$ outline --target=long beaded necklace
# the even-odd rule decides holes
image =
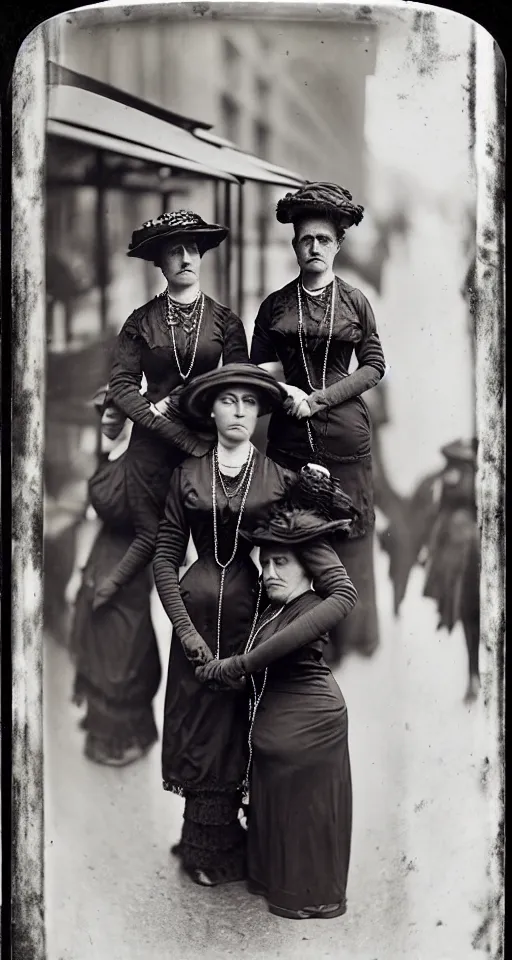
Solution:
[[[203,316],[205,299],[203,293],[199,292],[192,305],[192,309],[189,315],[180,314],[179,308],[172,300],[168,287],[165,294],[167,304],[166,317],[166,321],[170,330],[174,353],[179,375],[183,381],[187,380],[191,373],[195,362]],[[192,356],[188,369],[185,373],[182,369],[178,354],[175,336],[175,326],[181,322],[184,332],[189,333],[195,328],[196,333]],[[196,312],[198,315],[196,319]]]
[[[312,392],[316,389],[312,383],[307,362],[304,340],[304,325],[302,295],[301,291],[302,281],[298,279],[297,284],[298,318],[298,333],[304,368],[308,384]],[[326,379],[328,355],[332,338],[334,325],[335,287],[335,280],[333,280],[332,285],[330,309],[330,315],[329,332],[325,352],[322,371],[321,389],[325,392],[326,386]],[[308,439],[312,452],[317,455],[316,445],[314,441],[311,426],[308,419],[306,425]],[[328,307],[327,305],[324,320],[327,316]]]
[[[217,454],[216,450],[213,451],[212,476],[212,497],[214,553],[215,561],[221,570],[219,593],[217,621],[217,632],[216,659],[220,659],[220,646],[222,611],[223,596],[226,571],[236,556],[238,545],[240,527],[246,502],[253,476],[255,463],[254,449],[253,447],[243,476],[246,481],[236,525],[233,550],[230,559],[224,564],[220,562],[218,550],[217,505],[217,486],[216,482],[219,471]]]
[[[251,674],[251,681],[253,689],[254,698],[253,705],[249,702],[249,724],[248,741],[249,755],[248,762],[242,788],[243,792],[242,803],[247,806],[249,802],[249,778],[252,761],[253,752],[252,741],[252,734],[257,710],[260,704],[265,690],[268,673],[268,666],[264,672],[263,680],[260,692],[258,695],[254,678]],[[246,654],[250,652],[258,635],[263,628],[267,626],[281,614],[284,609],[284,604],[269,617],[262,622],[256,630],[256,617],[253,623],[251,632],[244,651]]]
[[[298,314],[298,331],[304,368],[308,384],[312,392],[316,389],[312,383],[307,362],[304,340],[304,327],[303,306],[301,289],[302,285],[301,281],[297,281],[297,288]],[[326,377],[328,356],[333,333],[334,323],[335,289],[335,284],[333,280],[331,295],[329,332],[325,352],[322,371],[321,389],[326,390]],[[329,304],[326,308],[325,321],[329,308]]]
[[[241,466],[245,468],[242,477],[236,488],[231,491],[228,490],[224,482],[224,479],[219,467],[218,454],[216,450],[215,455],[215,465],[224,494],[227,500],[233,499],[240,491],[245,481],[253,453],[254,448],[251,446],[248,457],[244,464]],[[232,477],[231,479],[236,479],[236,477]]]
[[[319,327],[323,327],[327,319],[330,307],[330,299],[328,295],[326,296],[328,285],[317,292],[316,293],[307,289],[304,285],[302,278],[300,278],[301,293],[314,299],[318,303],[322,303],[325,295],[325,309],[323,318],[319,323]]]
[[[171,297],[169,286],[163,294],[166,300],[166,321],[169,326],[181,325],[187,334],[195,329],[197,321],[196,313],[201,294],[200,289],[192,302],[187,304],[176,301]]]

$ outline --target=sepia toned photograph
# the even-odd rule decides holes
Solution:
[[[502,960],[503,946],[504,582],[504,59],[487,30],[458,13],[421,3],[346,3],[100,3],[61,14],[32,31],[19,52],[13,76],[12,286],[13,294],[13,955],[41,960],[158,960],[162,957],[264,960]]]

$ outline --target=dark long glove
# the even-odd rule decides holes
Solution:
[[[359,396],[376,385],[382,378],[382,371],[368,364],[360,367],[351,373],[329,386],[324,390],[318,389],[309,394],[307,401],[310,407],[312,417],[321,410],[338,406],[348,400]]]
[[[197,667],[195,673],[196,679],[215,689],[231,689],[240,690],[245,688],[246,683],[245,672],[241,656],[236,655],[231,657],[219,660],[212,660],[205,665]]]
[[[312,415],[323,409],[329,409],[361,395],[376,385],[384,375],[386,367],[382,346],[377,332],[375,319],[372,309],[365,296],[359,291],[353,290],[350,295],[350,299],[357,315],[363,332],[362,340],[354,347],[358,363],[357,369],[329,386],[324,390],[319,389],[315,390],[309,395],[308,400]]]
[[[213,659],[213,655],[210,649],[195,627],[181,596],[179,580],[179,568],[184,564],[190,531],[183,503],[183,492],[181,484],[181,470],[179,466],[172,475],[163,518],[160,524],[155,553],[154,568],[155,583],[163,606],[188,659],[195,664],[204,664]]]
[[[261,671],[274,662],[292,653],[325,634],[350,613],[357,601],[357,593],[343,565],[332,547],[323,541],[301,547],[300,554],[302,563],[312,577],[320,595],[317,604],[248,653],[212,662],[205,667],[196,670],[196,676],[201,682],[214,683],[232,688],[244,675]]]
[[[95,611],[107,604],[112,597],[116,594],[120,586],[112,577],[105,577],[98,585],[95,590],[92,605],[92,610]]]

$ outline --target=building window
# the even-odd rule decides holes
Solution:
[[[260,120],[256,120],[254,126],[254,142],[256,155],[266,160],[269,160],[270,142],[270,129],[268,125]]]
[[[270,97],[270,84],[264,77],[256,77],[256,97],[257,103],[260,113],[262,113],[266,110]]]
[[[241,58],[237,48],[226,36],[222,41],[222,61],[224,66],[226,83],[226,88],[231,90],[238,89],[241,81]]]
[[[230,94],[223,94],[221,97],[221,119],[224,136],[235,143],[238,143],[239,132],[240,110],[238,104]]]
[[[269,53],[272,48],[272,44],[270,36],[265,28],[261,27],[258,31],[259,39],[261,50],[265,53]]]

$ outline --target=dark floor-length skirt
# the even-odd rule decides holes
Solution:
[[[188,661],[178,639],[173,635],[166,692],[162,749],[163,788],[185,797],[184,818],[180,842],[173,849],[187,870],[206,872],[212,883],[217,884],[243,880],[246,876],[246,835],[238,816],[241,805],[241,785],[247,761],[247,702],[245,696],[234,691],[218,692],[207,688],[195,678],[193,665]]]
[[[293,691],[284,687],[267,689],[258,708],[252,736],[253,748],[248,826],[248,870],[250,889],[265,895],[269,904],[286,914],[324,905],[339,905],[344,913],[350,855],[352,822],[352,791],[348,739],[347,709],[338,685],[324,664],[322,674],[307,685],[300,685]]]
[[[84,572],[83,583],[77,599],[71,639],[71,650],[76,666],[74,702],[88,704],[84,725],[87,732],[86,752],[93,758],[97,755],[115,760],[122,758],[126,751],[134,748],[147,749],[158,739],[152,704],[161,680],[161,667],[157,643],[150,615],[151,572],[146,568],[101,608],[93,612],[92,603],[96,586],[112,569],[124,554],[130,541],[129,537],[103,527],[95,543]]]
[[[184,821],[181,839],[175,852],[179,854],[185,867],[206,872],[213,883],[225,883],[244,879],[246,875],[246,834],[238,818],[241,801],[241,788],[248,760],[248,705],[245,693],[210,690],[196,679],[194,668],[187,658],[177,637],[173,635],[171,646],[164,712],[162,747],[162,771],[164,788],[185,797]],[[251,560],[239,559],[229,566],[226,573],[223,607],[224,612],[220,655],[224,657],[237,653],[249,635],[256,604],[258,572]],[[201,555],[181,580],[180,592],[196,629],[215,654],[220,572],[212,556],[206,553]]]

